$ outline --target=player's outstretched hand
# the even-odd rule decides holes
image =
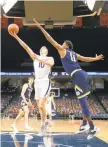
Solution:
[[[38,20],[37,22],[35,18],[33,18],[34,23],[35,21],[36,26],[40,28],[41,26],[38,22]]]
[[[17,36],[15,32],[9,32],[9,33],[12,37],[16,38]]]
[[[102,54],[98,55],[96,54],[95,58],[97,59],[95,60],[104,60],[104,56]]]

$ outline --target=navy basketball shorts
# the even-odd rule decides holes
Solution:
[[[76,72],[75,72],[72,77],[72,81],[74,85],[74,90],[75,88],[76,95],[78,99],[82,98],[90,94],[90,83],[87,72],[83,71],[85,70],[80,70]]]

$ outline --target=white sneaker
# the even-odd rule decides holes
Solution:
[[[87,139],[89,140],[93,138],[100,130],[100,128],[93,127],[95,128],[93,130],[89,130],[88,136]]]
[[[38,134],[36,135],[40,136],[44,136],[45,134],[45,127],[46,126],[42,125]]]
[[[78,134],[83,133],[89,130],[90,127],[87,125],[83,125],[85,126],[80,126],[79,132],[78,130],[75,134]]]
[[[15,124],[12,124],[11,126],[14,131],[17,132],[18,132],[18,130]]]
[[[48,127],[51,127],[51,121],[47,119],[44,123],[44,125],[42,125],[38,134],[38,136],[44,136],[48,130],[47,131]]]

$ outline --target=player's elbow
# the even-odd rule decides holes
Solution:
[[[36,56],[34,52],[32,54],[31,52],[31,57],[34,61],[36,58]]]
[[[53,63],[52,63],[47,64],[51,67],[55,64]]]

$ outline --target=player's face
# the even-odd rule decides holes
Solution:
[[[43,56],[47,56],[48,52],[48,49],[46,47],[42,47],[40,50],[40,55]]]
[[[32,85],[34,81],[34,79],[30,78],[29,80],[29,84]]]
[[[62,45],[62,46],[64,49],[68,48],[67,44],[64,42]]]

